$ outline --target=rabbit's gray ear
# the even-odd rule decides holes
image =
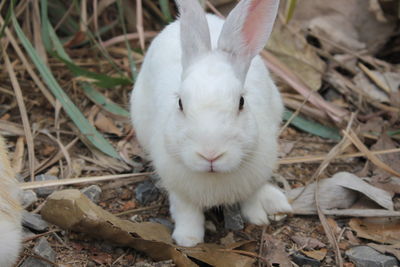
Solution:
[[[279,4],[279,0],[241,0],[228,16],[224,25],[218,41],[218,48],[226,52],[231,55],[234,61],[234,65],[242,79],[246,76],[248,68],[252,59],[263,49],[271,33],[272,29],[277,13]]]
[[[198,0],[176,0],[177,5],[178,4],[180,16],[180,36],[182,51],[182,65],[184,70],[194,62],[199,56],[204,54],[211,50],[211,46],[210,35],[208,24],[206,18],[205,13]]]

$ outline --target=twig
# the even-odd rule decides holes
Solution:
[[[35,157],[33,137],[25,105],[24,103],[22,91],[14,71],[7,53],[3,48],[3,55],[6,66],[15,94],[21,115],[21,118],[23,123],[26,140],[28,148],[29,165],[31,181],[35,180],[34,179]]]
[[[377,166],[390,174],[391,174],[400,178],[400,173],[399,173],[383,162],[368,149],[361,141],[352,129],[349,130],[343,131],[343,133],[358,149],[366,155],[369,160]]]
[[[145,51],[145,40],[143,24],[143,13],[142,4],[142,0],[136,0],[136,4],[137,26],[136,25],[139,37],[140,45],[142,51]]]
[[[148,178],[145,177],[154,173],[150,172],[147,172],[145,173],[136,173],[116,175],[95,176],[91,177],[71,178],[59,180],[47,181],[28,182],[19,184],[21,189],[25,190],[30,189],[34,189],[53,186],[58,186],[78,184],[89,183],[102,182],[112,180],[122,179],[126,178],[137,177],[137,182],[143,181]]]
[[[318,155],[316,156],[294,157],[285,158],[278,160],[278,163],[284,165],[299,163],[310,163],[323,161],[327,156],[328,155]],[[335,159],[343,159],[359,157],[365,157],[368,155],[363,152],[359,152],[355,153],[347,154],[340,155],[335,157]],[[394,149],[381,150],[373,151],[368,151],[373,155],[380,155],[394,153],[400,153],[400,148],[396,148]]]
[[[164,206],[163,204],[159,204],[161,205],[156,205],[148,207],[144,207],[135,209],[132,209],[118,213],[114,214],[116,216],[122,216],[128,214],[137,213],[154,209],[160,208]]]

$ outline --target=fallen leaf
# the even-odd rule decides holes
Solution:
[[[325,248],[321,248],[323,249],[315,250],[308,250],[310,251],[304,250],[300,250],[302,253],[311,258],[315,259],[319,261],[321,261],[325,258],[327,253],[327,249]]]
[[[313,249],[322,248],[326,246],[325,244],[318,240],[314,238],[309,237],[305,237],[298,235],[293,235],[295,236],[291,236],[291,239],[300,247],[304,249],[308,249],[309,250]]]
[[[342,209],[343,210],[350,209],[357,199],[359,193],[363,194],[384,208],[390,211],[393,211],[393,202],[390,193],[375,187],[369,184],[353,174],[346,172],[339,172],[331,178],[324,179],[320,181],[319,188],[320,207],[325,211]],[[287,194],[288,198],[293,200],[292,205],[295,214],[316,214],[315,195],[315,191],[316,183],[312,183],[305,188],[301,187],[290,190]]]
[[[132,201],[129,201],[125,203],[122,208],[122,211],[124,211],[136,208],[137,205],[136,202]]]
[[[389,103],[391,101],[390,100],[387,94],[381,90],[367,78],[365,74],[361,72],[359,72],[353,79],[354,84],[370,98],[373,100],[377,100],[376,101]]]
[[[213,244],[201,244],[193,248],[187,248],[174,245],[171,238],[168,228],[160,224],[149,222],[136,223],[121,219],[104,210],[92,202],[78,190],[72,189],[55,192],[49,196],[41,211],[42,217],[49,222],[54,224],[64,229],[81,232],[98,239],[104,239],[121,246],[128,246],[145,253],[156,261],[172,259],[177,266],[198,266],[190,259],[193,258],[213,266],[229,266],[236,267],[245,266],[251,267],[255,259],[231,251],[227,251],[224,247]]]
[[[285,245],[281,240],[277,239],[271,235],[267,234],[263,235],[263,240],[262,244],[265,255],[261,255],[264,256],[267,260],[268,266],[270,267],[274,266],[287,267],[291,267],[292,265],[289,259],[289,255],[287,253],[285,249]]]
[[[314,48],[308,44],[304,37],[297,30],[297,33],[287,30],[283,24],[276,24],[269,40],[267,48],[299,77],[303,80],[303,82],[315,91],[321,87],[322,81],[322,74],[326,67],[326,65],[317,54]]]
[[[97,115],[95,120],[94,123],[97,128],[103,132],[108,133],[114,134],[120,137],[122,136],[122,134],[121,130],[117,128],[112,120],[104,115],[101,111]]]
[[[228,246],[236,242],[234,238],[234,236],[233,232],[229,232],[226,236],[220,239],[221,244],[225,246]]]
[[[400,218],[370,218],[364,219],[356,218],[352,218],[349,223],[350,227],[356,232],[358,237],[364,238],[382,243],[395,244],[399,244],[400,240]]]

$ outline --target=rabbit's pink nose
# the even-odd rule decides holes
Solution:
[[[223,153],[219,154],[215,156],[215,153],[206,154],[198,153],[197,153],[200,157],[210,162],[211,163],[215,162],[217,160],[223,156],[225,154]]]

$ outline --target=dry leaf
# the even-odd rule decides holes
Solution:
[[[374,83],[369,80],[363,72],[359,72],[353,79],[354,82],[357,87],[362,91],[370,98],[373,100],[377,100],[376,101],[389,103],[390,101],[388,95],[383,91],[377,87]]]
[[[49,196],[44,206],[41,211],[42,217],[46,220],[64,229],[81,232],[98,239],[104,239],[121,246],[128,246],[145,253],[156,261],[163,260],[173,259],[177,266],[197,266],[188,256],[213,266],[248,266],[250,267],[254,261],[252,258],[240,255],[232,251],[228,251],[223,247],[212,244],[202,244],[194,248],[186,248],[173,245],[169,230],[163,225],[149,222],[137,223],[121,219],[104,210],[92,202],[77,190],[71,189],[55,192]]]
[[[287,253],[285,249],[285,245],[281,240],[274,238],[272,235],[266,234],[263,237],[263,241],[262,245],[264,246],[263,252],[264,250],[265,255],[261,255],[263,256],[267,259],[268,265],[270,267],[274,266],[287,267],[291,267],[292,265],[289,259],[289,255]]]
[[[316,250],[312,250],[308,251],[304,250],[301,250],[301,252],[310,258],[317,259],[315,260],[321,261],[325,258],[327,253],[327,249],[325,248],[321,248],[323,249]]]
[[[356,232],[358,237],[376,241],[382,243],[395,244],[399,244],[400,240],[400,218],[367,218],[369,219],[352,218],[349,223],[350,227]]]
[[[326,67],[326,65],[317,54],[314,48],[308,44],[304,37],[300,34],[295,34],[284,27],[286,26],[277,24],[268,43],[268,49],[299,77],[312,89],[315,91],[321,87],[322,79],[322,74]]]
[[[323,210],[344,209],[349,209],[356,201],[359,193],[363,194],[384,208],[391,211],[393,210],[393,202],[390,193],[375,187],[367,183],[353,174],[346,172],[341,172],[336,174],[331,178],[324,179],[320,181],[319,190],[320,206]],[[311,183],[304,191],[304,187],[295,188],[287,193],[288,199],[294,199],[292,205],[295,214],[316,214],[315,196],[314,198],[316,183]]]
[[[97,115],[94,123],[97,128],[103,132],[108,133],[114,134],[120,137],[122,136],[122,132],[117,128],[112,120],[104,115],[101,111]]]
[[[311,250],[312,249],[322,248],[325,247],[325,244],[318,240],[314,238],[309,237],[305,237],[297,235],[293,235],[295,236],[291,236],[291,238],[298,246],[302,248]]]

